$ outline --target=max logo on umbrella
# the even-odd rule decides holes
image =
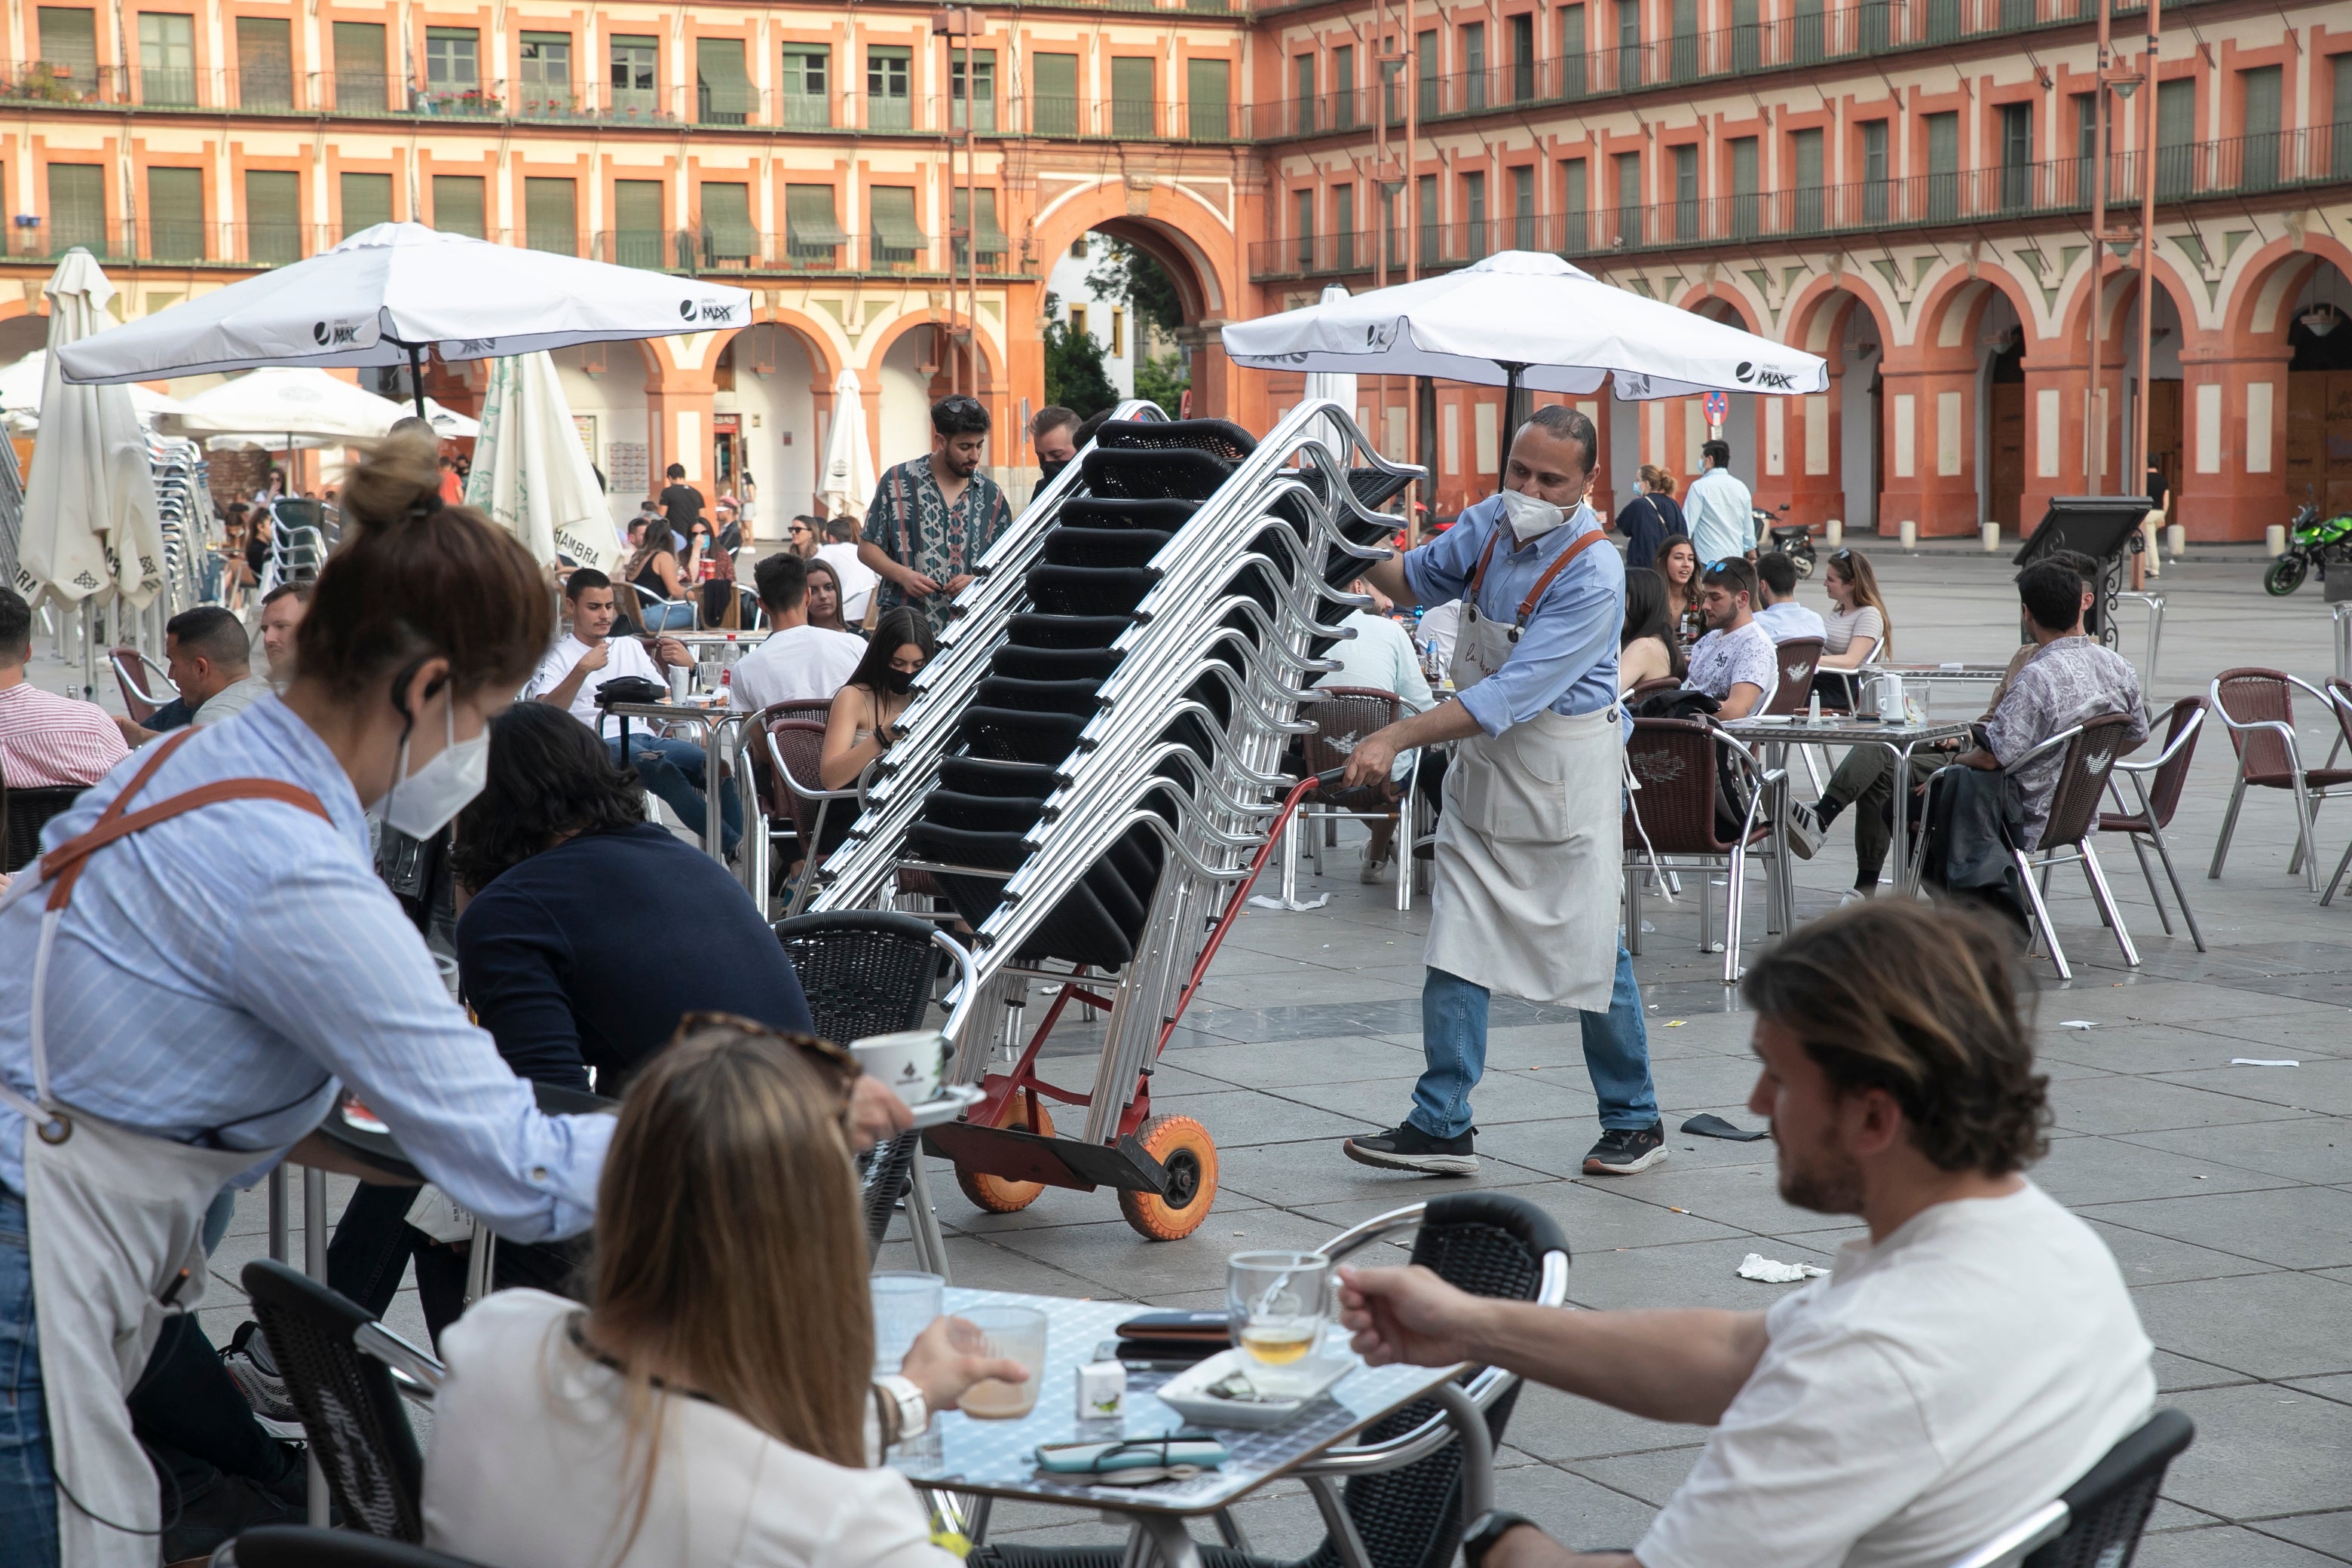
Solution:
[[[682,320],[691,321],[699,319],[706,321],[724,323],[732,320],[733,304],[714,301],[705,302],[698,306],[694,300],[688,300],[680,301],[679,313]]]
[[[1734,371],[1735,378],[1743,384],[1753,384],[1761,389],[1776,388],[1786,389],[1793,387],[1794,376],[1790,373],[1758,366],[1751,362],[1741,362]]]
[[[312,334],[315,342],[321,347],[337,347],[349,345],[356,342],[361,328],[356,321],[321,321],[313,324]]]

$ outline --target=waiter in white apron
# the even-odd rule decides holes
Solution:
[[[1501,494],[1464,510],[1451,529],[1418,549],[1377,564],[1365,575],[1400,604],[1464,601],[1451,671],[1456,697],[1361,740],[1349,760],[1349,786],[1383,782],[1395,754],[1416,746],[1457,741],[1434,847],[1435,876],[1423,1001],[1425,1067],[1402,1124],[1344,1142],[1349,1158],[1377,1167],[1444,1175],[1476,1172],[1470,1096],[1484,1072],[1491,993],[1580,1011],[1586,1063],[1600,1103],[1601,1138],[1583,1161],[1588,1173],[1631,1174],[1664,1159],[1665,1150],[1648,1062],[1643,1008],[1619,932],[1623,720],[1617,696],[1617,658],[1623,615],[1624,565],[1584,501],[1592,483],[1597,437],[1591,420],[1569,407],[1540,407],[1513,437]]]
[[[551,640],[551,605],[541,572],[521,547],[475,512],[442,504],[432,442],[390,441],[346,485],[344,538],[320,577],[296,642],[293,683],[224,724],[175,736],[131,755],[45,830],[46,851],[0,901],[0,1560],[15,1568],[153,1568],[164,1521],[158,1480],[124,1405],[168,1314],[198,1305],[207,1272],[199,1228],[224,1185],[250,1184],[321,1122],[346,1084],[381,1115],[427,1176],[507,1237],[526,1242],[576,1234],[589,1226],[611,1118],[542,1116],[530,1091],[449,997],[424,941],[373,869],[367,814],[419,838],[435,835],[483,785],[488,716],[510,701]]]

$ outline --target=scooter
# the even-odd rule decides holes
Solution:
[[[2352,513],[2322,520],[2315,503],[2307,500],[2289,524],[2289,548],[2271,563],[2263,575],[2263,587],[2273,596],[2289,595],[2301,585],[2315,565],[2323,583],[2329,565],[2352,565]]]
[[[1779,524],[1773,521],[1778,512],[1785,512],[1786,503],[1773,511],[1752,509],[1759,538],[1769,539],[1770,548],[1790,556],[1799,578],[1811,578],[1816,563],[1816,553],[1810,528],[1803,524]]]

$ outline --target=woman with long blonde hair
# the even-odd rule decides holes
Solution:
[[[1857,551],[1843,547],[1830,555],[1823,583],[1833,609],[1824,619],[1826,630],[1822,669],[1853,669],[1869,662],[1883,662],[1891,653],[1892,619],[1868,558]]]
[[[885,1443],[910,1436],[979,1380],[1022,1380],[1019,1365],[958,1352],[944,1318],[923,1332],[887,1389],[868,1380],[876,1350],[849,1114],[859,1068],[840,1047],[719,1015],[688,1015],[676,1041],[643,1068],[624,1101],[598,1192],[589,1308],[529,1289],[500,1291],[480,1300],[444,1338],[449,1378],[440,1392],[423,1495],[429,1545],[498,1568],[957,1568],[929,1539],[928,1518],[907,1480],[875,1463]]]

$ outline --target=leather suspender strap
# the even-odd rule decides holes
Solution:
[[[73,888],[91,855],[109,845],[163,821],[218,802],[244,799],[273,800],[306,810],[329,822],[329,813],[311,793],[282,781],[256,778],[219,780],[131,812],[125,809],[171,753],[194,735],[191,731],[155,745],[154,752],[88,830],[41,857],[40,874],[52,884],[45,908],[54,912],[68,906]]]
[[[1596,528],[1579,537],[1538,578],[1517,611],[1517,627],[1523,629],[1539,600],[1559,574],[1584,551],[1603,538],[1603,531]],[[1504,526],[1499,521],[1486,542],[1470,583],[1466,596],[1470,605],[1475,608],[1485,574]]]
[[[1497,542],[1506,525],[1498,520],[1494,531],[1490,535],[1472,576],[1465,597],[1471,607],[1475,612],[1485,574]]]

